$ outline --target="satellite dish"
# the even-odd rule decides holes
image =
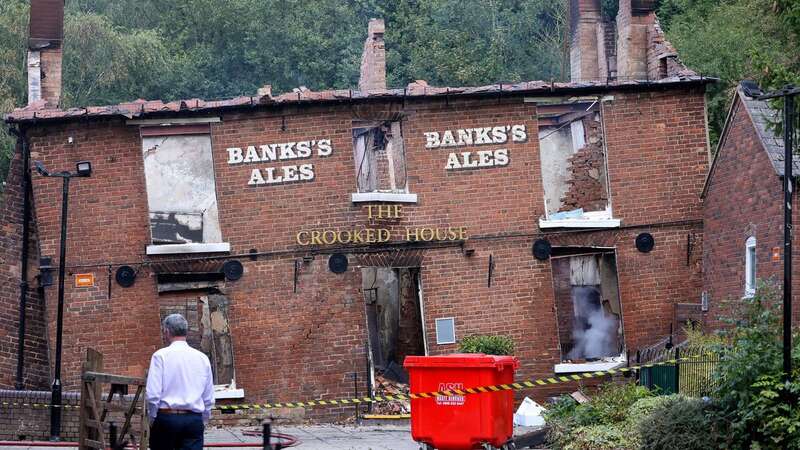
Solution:
[[[329,258],[329,270],[334,273],[340,274],[346,272],[348,267],[348,263],[347,256],[341,253],[333,253]]]
[[[135,270],[131,266],[123,265],[118,268],[115,276],[117,283],[121,286],[126,288],[131,287],[134,283],[136,278],[136,274]]]
[[[546,239],[537,239],[533,245],[533,253],[536,259],[541,260],[547,260],[551,255],[552,248],[550,242]]]
[[[649,233],[644,232],[640,234],[636,237],[635,242],[636,247],[640,252],[647,253],[653,249],[654,245],[654,240],[653,236]]]
[[[229,281],[235,281],[240,279],[243,275],[243,266],[241,262],[237,260],[230,260],[223,263],[222,270],[225,276],[225,279]]]

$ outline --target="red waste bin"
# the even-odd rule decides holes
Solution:
[[[411,399],[411,414],[412,436],[415,441],[431,445],[440,450],[465,450],[479,448],[485,443],[500,448],[509,441],[513,432],[513,391],[498,392]],[[519,359],[509,356],[494,356],[482,354],[453,354],[438,356],[407,356],[404,365],[409,371],[411,393],[439,391],[513,383],[515,369],[519,367]]]

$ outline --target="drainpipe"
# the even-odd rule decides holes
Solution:
[[[19,314],[18,343],[17,366],[15,387],[19,390],[24,388],[23,376],[25,336],[26,328],[26,317],[28,282],[27,276],[28,268],[28,260],[30,209],[30,189],[29,152],[28,141],[24,129],[9,128],[11,133],[17,137],[17,145],[21,148],[23,160],[22,171],[23,213],[21,263]]]

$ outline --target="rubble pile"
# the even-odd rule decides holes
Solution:
[[[389,379],[380,374],[376,374],[375,381],[375,392],[377,396],[394,395],[402,394],[407,395],[411,392],[408,384],[395,381]],[[390,415],[410,414],[410,400],[398,400],[396,401],[380,402],[373,404],[372,414]]]

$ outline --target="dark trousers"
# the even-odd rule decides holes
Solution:
[[[156,418],[151,427],[150,440],[150,448],[153,450],[203,450],[203,440],[204,426],[201,414],[197,413],[183,414],[174,414],[158,413]]]

